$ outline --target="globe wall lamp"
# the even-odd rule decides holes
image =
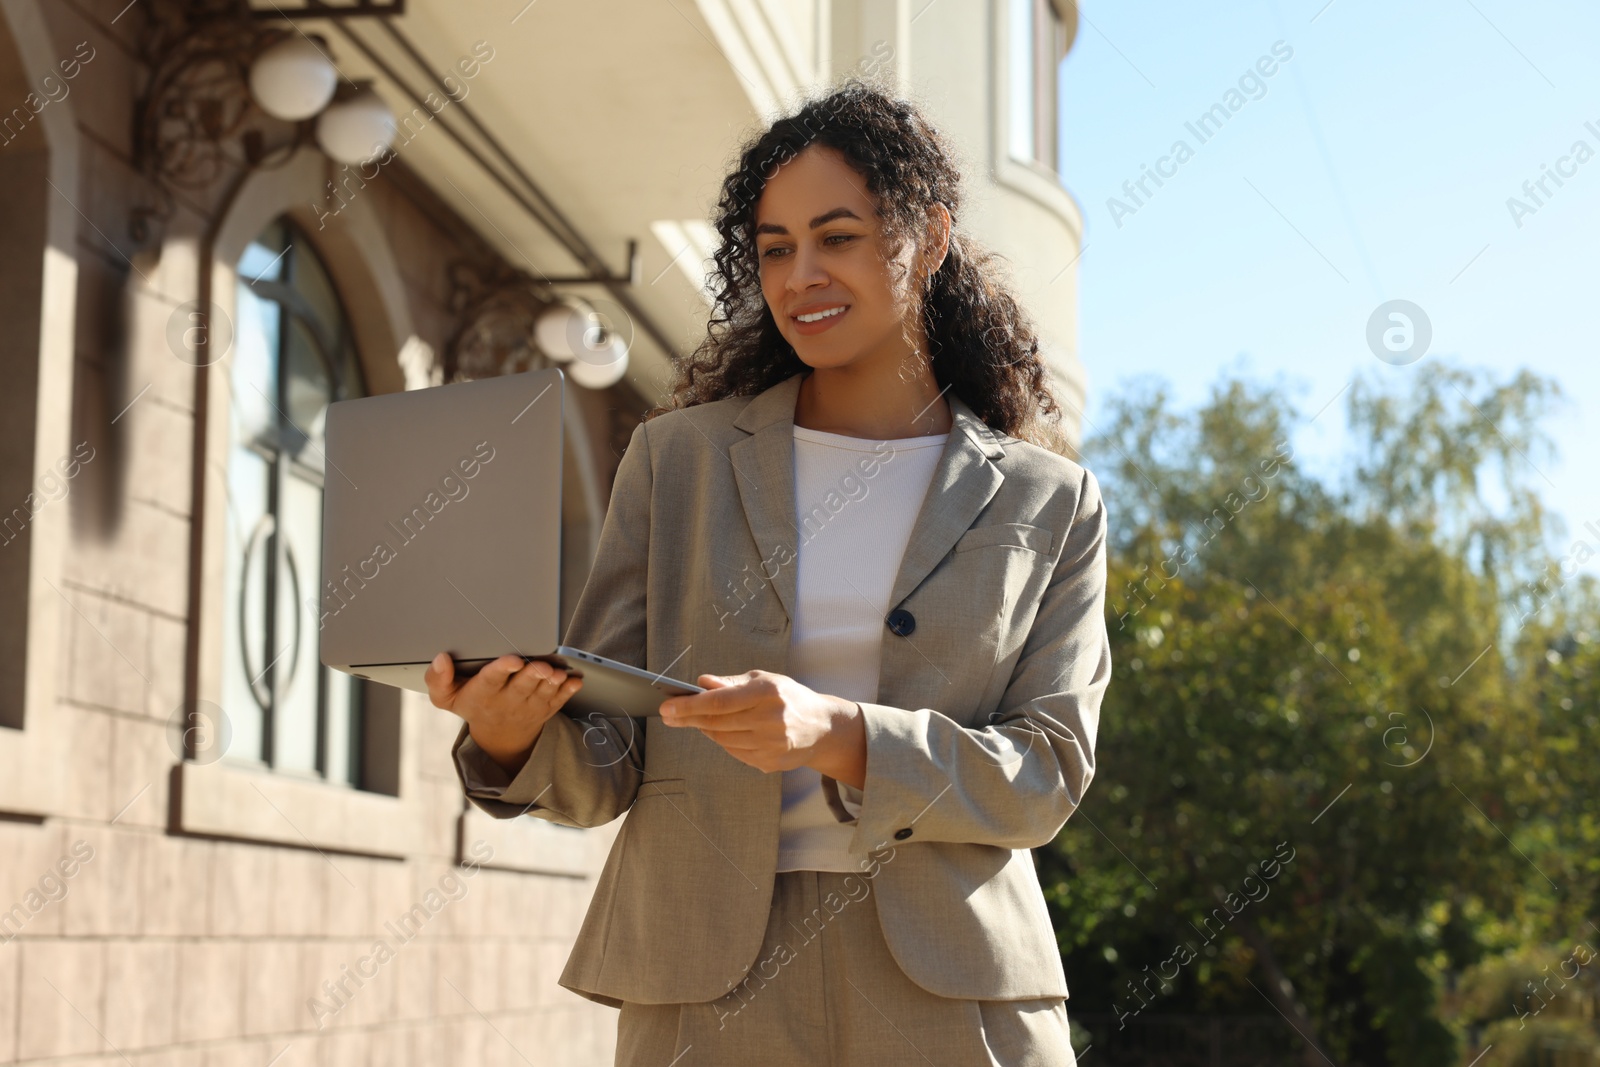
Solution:
[[[625,373],[628,360],[628,346],[616,325],[591,302],[580,297],[566,295],[547,307],[535,323],[535,342],[551,361],[563,365],[563,372],[578,385],[593,389],[604,389],[618,382]]]
[[[591,389],[605,389],[621,380],[627,370],[633,323],[624,309],[608,300],[555,292],[555,284],[638,283],[641,266],[636,240],[628,241],[628,275],[537,279],[518,269],[501,267],[483,268],[463,261],[450,266],[451,308],[462,324],[446,345],[442,363],[446,383],[515,373],[556,364],[574,384]]]
[[[158,203],[133,207],[129,231],[141,244],[149,236],[149,220],[170,218],[179,192],[190,194],[213,222],[202,238],[202,260],[210,257],[216,224],[252,172],[286,164],[303,146],[314,145],[331,160],[350,165],[366,164],[391,149],[398,129],[395,115],[369,82],[353,82],[341,76],[326,40],[298,29],[295,18],[329,19],[403,14],[405,0],[349,0],[336,6],[313,0],[252,9],[247,0],[152,0],[141,52],[151,77],[135,109],[135,163],[159,198]],[[640,284],[642,268],[636,240],[628,240],[628,273],[538,278],[502,264],[451,266],[451,307],[461,324],[447,345],[442,361],[446,381],[485,377],[555,364],[578,386],[604,390],[626,374],[634,324],[620,304],[557,292],[556,286]],[[208,315],[211,275],[202,272],[199,304]],[[213,190],[225,176],[232,180],[219,194]]]
[[[348,164],[366,163],[393,145],[397,119],[370,84],[343,81],[325,40],[281,21],[297,14],[336,18],[333,12],[370,15],[399,13],[404,6],[363,4],[345,8],[252,9],[241,0],[206,0],[196,3],[169,2],[154,5],[140,49],[151,78],[135,109],[135,163],[156,192],[160,202],[134,208],[129,229],[140,242],[148,236],[150,218],[170,218],[178,193],[203,194],[225,175],[285,164],[303,145],[314,144],[335,161]],[[272,24],[263,15],[278,17]]]

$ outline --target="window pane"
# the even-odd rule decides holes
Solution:
[[[1060,64],[1064,61],[1065,37],[1065,26],[1060,14],[1052,0],[1038,0],[1041,25],[1037,67],[1036,106],[1037,112],[1035,156],[1038,162],[1059,174],[1061,165],[1058,156],[1058,89]]]
[[[366,394],[338,294],[307,237],[291,224],[280,219],[247,248],[238,265],[236,346],[230,378],[229,539],[224,697],[235,734],[234,757],[265,762],[275,770],[358,786],[362,682],[320,665],[319,597],[325,416],[331,400]]]
[[[231,759],[258,764],[263,762],[264,712],[250,683],[270,660],[264,631],[267,548],[270,541],[266,536],[269,466],[255,451],[237,445],[231,449],[227,481],[223,649],[222,709],[231,726],[232,738],[225,756]],[[249,574],[245,573],[248,554]]]
[[[237,272],[242,279],[263,279],[278,280],[283,277],[285,252],[287,245],[285,227],[280,223],[273,223],[242,254],[237,267]]]
[[[1033,0],[1007,0],[1009,7],[1009,37],[1010,43],[1008,69],[1009,123],[1009,152],[1015,158],[1026,160],[1034,158],[1034,106],[1035,84]]]
[[[278,607],[278,642],[282,655],[277,664],[279,704],[275,741],[274,768],[309,773],[318,773],[319,683],[320,666],[316,620],[303,606],[315,593],[320,567],[321,482],[310,481],[291,470],[284,478],[279,518],[282,546]]]
[[[339,301],[331,281],[322,265],[302,242],[302,253],[295,257],[291,281],[293,288],[303,296],[318,325],[324,328],[324,335],[330,345],[337,345],[344,319]]]
[[[236,306],[237,327],[230,381],[230,423],[232,440],[239,444],[253,444],[267,452],[276,448],[279,440],[276,409],[279,339],[282,312],[276,303],[261,298],[244,282],[238,286]]]
[[[285,427],[285,448],[300,462],[320,471],[323,465],[323,419],[332,395],[332,383],[318,340],[307,323],[295,316],[291,320],[285,348],[287,402],[286,411],[290,424]]]

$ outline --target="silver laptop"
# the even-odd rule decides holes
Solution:
[[[656,715],[667,696],[700,693],[703,688],[559,643],[564,373],[553,367],[515,375],[341,401],[327,408],[321,583],[317,592],[322,663],[375,682],[426,693],[423,675],[437,652],[450,652],[458,675],[469,675],[505,653],[545,661],[585,680],[563,708],[569,715]]]

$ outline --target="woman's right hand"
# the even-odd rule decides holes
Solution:
[[[466,679],[456,679],[453,658],[443,651],[434,658],[423,677],[434,706],[455,713],[467,722],[473,742],[513,777],[522,768],[545,723],[581,688],[583,679],[541,661],[525,661],[521,656],[509,654],[494,660]]]

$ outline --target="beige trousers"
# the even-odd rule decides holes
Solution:
[[[938,997],[912,982],[892,957],[881,932],[870,879],[847,873],[795,871],[778,873],[765,941],[754,968],[722,998],[711,1002],[655,1005],[626,1002],[620,1008],[616,1067],[813,1067],[973,1067],[1075,1067],[1064,1000],[969,1000]]]

